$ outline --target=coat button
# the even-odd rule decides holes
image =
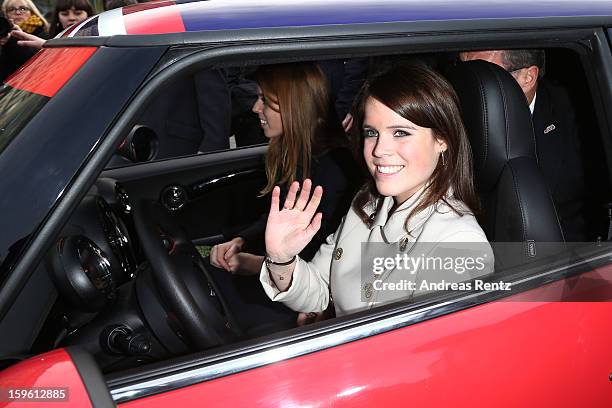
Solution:
[[[335,260],[340,260],[342,256],[343,252],[343,249],[341,248],[337,248],[334,255]]]

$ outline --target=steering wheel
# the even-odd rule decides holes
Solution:
[[[214,285],[214,281],[210,278],[194,245],[185,232],[175,221],[170,213],[158,202],[151,200],[141,200],[134,209],[134,224],[145,254],[150,263],[153,280],[166,310],[175,316],[186,336],[196,347],[206,348],[225,343],[241,334],[238,328],[232,324],[233,320],[222,294]]]

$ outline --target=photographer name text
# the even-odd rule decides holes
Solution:
[[[511,284],[502,281],[496,282],[486,282],[479,279],[469,282],[448,282],[443,280],[438,282],[423,280],[418,283],[413,281],[403,280],[396,282],[383,282],[381,279],[373,280],[373,288],[377,291],[412,291],[416,290],[423,291],[469,291],[473,290],[480,291],[484,290],[489,291],[511,291]]]

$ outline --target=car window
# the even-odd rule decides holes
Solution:
[[[27,124],[82,66],[95,51],[96,47],[80,47],[71,49],[52,49],[39,53],[18,71],[8,78],[0,89],[0,109],[2,113],[0,120],[0,155]],[[58,65],[63,57],[69,62],[64,65],[63,69],[48,69],[49,66]]]
[[[259,91],[255,76],[258,66],[241,66],[204,69],[191,75],[178,77],[162,89],[157,97],[149,103],[143,114],[138,117],[134,126],[108,167],[114,167],[139,162],[152,161],[177,157],[223,151],[268,143],[258,115],[254,110]],[[317,61],[327,80],[335,103],[335,112],[341,122],[346,118],[370,67],[368,58],[350,58],[346,59],[329,59]]]
[[[269,142],[262,131],[257,115],[251,111],[257,98],[257,86],[253,79],[246,77],[250,74],[239,68],[217,68],[200,70],[194,74],[174,79],[168,86],[163,87],[156,98],[149,103],[143,114],[138,117],[135,125],[118,151],[118,156],[110,162],[108,167],[114,167],[132,163],[158,160],[235,149]]]
[[[38,112],[46,103],[48,99],[47,97],[26,91],[13,88],[8,85],[4,85],[0,90],[0,109],[3,113],[0,117],[0,155],[23,128]]]
[[[531,166],[540,167],[533,170],[542,180],[539,190],[542,200],[548,202],[549,188],[556,208],[550,207],[550,219],[557,224],[555,210],[563,223],[558,236],[551,236],[550,241],[561,241],[564,233],[567,241],[594,242],[604,240],[609,221],[605,209],[606,196],[610,190],[598,125],[593,113],[592,97],[588,88],[576,86],[575,77],[586,83],[586,75],[578,53],[569,49],[545,49],[547,66],[542,71],[542,84],[546,81],[561,89],[565,102],[539,132],[533,141]],[[227,150],[267,141],[254,106],[259,91],[255,75],[263,66],[249,66],[213,68],[174,78],[165,85],[137,119],[129,137],[137,135],[156,142],[131,145],[154,161],[162,159]],[[254,201],[265,182],[262,178],[240,181],[243,171],[230,168],[214,169],[209,173],[193,170],[193,176],[184,176],[191,170],[181,167],[181,173],[165,175],[159,182],[152,180],[145,183],[129,182],[123,186],[129,191],[137,187],[138,194],[156,198],[181,221],[205,258],[213,246],[250,235],[245,227],[266,213],[266,204]],[[341,59],[322,59],[314,61],[324,71],[332,89],[352,80],[352,93],[348,92],[349,103],[335,105],[338,122],[350,110],[364,80],[394,67],[425,65],[448,77],[461,63],[461,49],[454,52],[436,52],[420,54],[390,55]],[[508,270],[508,274],[541,271],[556,254],[565,250],[554,242],[550,245],[535,241],[526,247],[518,235],[506,237],[507,241],[517,240],[519,244],[506,244],[496,233],[490,213],[505,219],[513,206],[493,208],[499,202],[491,198],[498,192],[491,192],[477,180],[477,188],[483,206],[477,218],[494,248],[497,274],[486,279],[498,280],[503,270]],[[552,138],[568,128],[558,121],[560,117],[571,117],[572,135],[568,147]],[[472,140],[474,166],[480,168],[482,160],[478,138]],[[445,293],[434,285],[421,292],[431,298]],[[233,180],[219,189],[207,191],[198,186],[212,186],[220,180]],[[597,195],[575,202],[577,197],[599,185]],[[568,170],[566,175],[551,169],[558,164],[555,155],[562,161]],[[465,111],[480,101],[473,99],[461,100]],[[250,243],[250,249],[262,248],[264,239],[260,237],[259,241]],[[526,68],[517,66],[506,69],[514,80],[516,70]],[[533,117],[527,115],[522,118],[528,128],[532,126]],[[215,213],[214,220],[202,221],[202,214]],[[548,96],[541,84],[539,95],[540,103]],[[516,225],[507,226],[519,233],[521,220],[517,218]],[[259,171],[262,176],[260,161],[247,171]],[[205,125],[219,132],[206,134],[202,130]],[[335,91],[336,101],[347,97]],[[459,275],[458,281],[466,281],[466,275]],[[526,181],[533,185],[534,179],[531,175]],[[558,265],[566,265],[570,260],[564,259]],[[525,253],[535,259],[522,259]],[[525,103],[521,93],[517,102]],[[239,204],[231,198],[240,196]],[[366,263],[374,264],[370,258]]]

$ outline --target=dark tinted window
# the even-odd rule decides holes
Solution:
[[[5,85],[0,90],[0,112],[3,112],[0,116],[0,155],[19,133],[40,110],[50,98],[18,89]]]

